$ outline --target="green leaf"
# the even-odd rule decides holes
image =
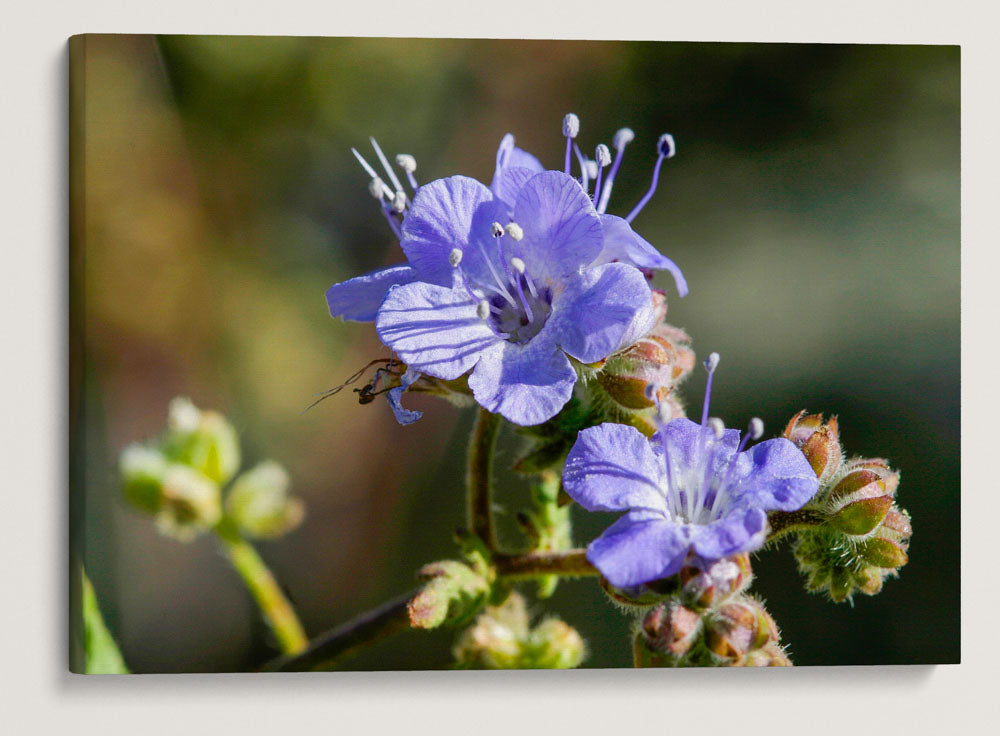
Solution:
[[[87,674],[127,674],[129,671],[113,638],[104,623],[98,604],[94,588],[84,572],[83,575],[83,604],[85,665]]]

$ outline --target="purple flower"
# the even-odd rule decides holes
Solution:
[[[654,323],[650,288],[640,271],[621,262],[590,266],[603,247],[603,226],[593,204],[574,179],[560,172],[548,171],[534,174],[520,187],[513,208],[475,180],[457,175],[421,187],[403,224],[402,247],[419,280],[391,288],[375,317],[378,336],[411,368],[448,381],[471,371],[468,382],[478,403],[520,425],[538,424],[554,416],[570,398],[577,375],[568,355],[582,363],[597,362],[646,333]]]
[[[413,381],[421,373],[450,381],[471,370],[469,384],[478,403],[518,424],[536,424],[554,416],[570,397],[577,375],[567,355],[583,363],[597,362],[644,335],[653,324],[649,287],[642,277],[658,267],[672,271],[682,297],[688,288],[678,267],[630,229],[629,222],[653,194],[661,162],[670,155],[660,146],[652,188],[626,219],[604,214],[613,180],[632,132],[625,129],[616,133],[614,165],[606,145],[598,147],[600,166],[580,156],[580,180],[569,176],[569,156],[565,172],[545,171],[538,159],[514,145],[514,137],[506,134],[498,150],[493,180],[489,189],[471,178],[456,176],[417,187],[414,158],[402,154],[396,160],[415,195],[411,203],[399,178],[374,140],[372,144],[392,187],[354,150],[370,178],[370,187],[409,262],[380,269],[329,287],[326,295],[331,316],[357,321],[375,321],[379,337],[411,368]],[[405,411],[399,402],[405,387],[388,397],[398,420],[409,422],[419,415]],[[575,126],[567,126],[567,151],[580,126],[574,115]],[[613,168],[602,188],[602,170],[609,164]],[[595,188],[590,194],[591,169],[596,169]]]
[[[566,492],[587,510],[628,512],[589,545],[587,557],[613,586],[628,588],[676,574],[687,560],[702,564],[761,547],[767,538],[767,510],[795,511],[812,498],[818,489],[818,480],[802,453],[785,438],[770,440],[745,450],[748,440],[758,438],[764,428],[756,418],[742,439],[738,431],[724,428],[720,420],[707,418],[708,391],[701,425],[682,417],[664,424],[651,441],[631,426],[608,423],[582,430],[567,460],[563,477]],[[709,391],[717,354],[706,363],[710,370]]]

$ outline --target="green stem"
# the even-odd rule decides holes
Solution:
[[[498,545],[492,517],[492,501],[491,480],[493,457],[500,426],[500,417],[480,407],[477,414],[469,447],[467,483],[468,495],[468,523],[471,531],[481,539],[488,549],[495,550]]]
[[[597,576],[599,572],[586,558],[586,549],[573,549],[564,551],[544,552],[532,552],[518,555],[498,554],[494,555],[493,560],[498,576],[509,579],[532,578],[553,575],[568,577]]]
[[[306,649],[308,640],[292,606],[282,591],[272,573],[253,547],[241,537],[234,523],[229,518],[223,518],[214,530],[233,566],[240,575],[259,606],[267,622],[277,638],[281,649],[286,654],[296,654]]]
[[[769,542],[777,540],[789,534],[800,531],[814,529],[824,524],[826,517],[820,512],[807,509],[802,509],[791,512],[771,512],[768,516],[770,530],[767,540]]]

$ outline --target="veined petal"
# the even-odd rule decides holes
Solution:
[[[569,495],[588,511],[619,511],[634,508],[644,508],[666,514],[665,500],[660,486],[662,464],[651,449],[648,439],[634,427],[615,423],[603,423],[580,432],[566,462],[563,474],[564,487]]]
[[[710,429],[685,418],[677,418],[668,423],[663,431],[666,435],[671,466],[671,473],[674,478],[682,478],[695,468],[702,468],[700,453],[704,453],[710,437],[714,444],[712,451],[714,472],[721,472],[731,460],[739,444],[740,433],[736,430],[726,429],[720,440],[714,440]],[[700,482],[702,475],[695,479]]]
[[[707,525],[689,525],[693,550],[703,558],[710,560],[718,559],[742,552],[749,552],[760,548],[766,542],[767,526],[767,515],[761,508],[732,509],[725,517]]]
[[[402,394],[421,376],[420,372],[408,367],[402,376],[400,386],[394,388],[389,390],[386,397],[396,419],[400,425],[408,425],[418,420],[422,415],[421,411],[405,409],[401,404]]]
[[[535,425],[550,419],[564,406],[571,396],[576,378],[576,373],[565,354],[542,332],[528,343],[520,344],[503,341],[484,355],[469,378],[468,384],[477,402],[489,411],[501,414],[513,423],[524,426]]]
[[[489,237],[490,226],[503,206],[494,199],[492,192],[476,180],[461,175],[433,181],[420,187],[403,224],[401,246],[409,262],[422,281],[443,286],[452,286],[457,273],[448,260],[452,250],[457,248],[463,251],[463,255],[472,259],[463,258],[463,269],[467,270],[476,259],[481,260],[476,247],[468,248],[475,239]]]
[[[532,277],[558,281],[576,272],[594,260],[602,248],[603,238],[600,219],[589,197],[585,194],[577,181],[569,176],[557,171],[544,171],[529,179],[520,190],[514,210],[513,218],[524,230],[524,239],[520,244],[522,256]]]
[[[331,316],[335,318],[339,317],[345,320],[366,322],[373,320],[389,288],[395,285],[409,283],[416,279],[416,272],[407,264],[400,264],[377,270],[368,273],[331,286],[325,294]]]
[[[631,226],[622,218],[612,215],[605,214],[600,216],[604,232],[603,248],[592,265],[598,265],[617,261],[630,264],[643,269],[658,270],[667,270],[672,274],[679,294],[683,298],[688,292],[688,287],[682,272],[672,260],[663,255],[651,244],[632,230]]]
[[[537,171],[524,167],[507,167],[495,179],[491,188],[498,199],[502,200],[509,209],[508,216],[512,213],[519,193],[527,181],[536,175]]]
[[[661,515],[646,511],[632,511],[621,518],[588,546],[587,557],[613,586],[626,587],[637,585],[673,575],[679,570],[688,554],[689,544],[686,527],[672,522]]]
[[[734,500],[741,504],[751,505],[768,510],[794,511],[800,508],[815,495],[819,487],[819,481],[802,452],[789,439],[777,438],[756,445],[742,454],[734,471],[733,488]]]
[[[651,291],[642,273],[632,266],[616,263],[591,268],[570,277],[565,290],[556,296],[550,318],[551,326],[547,325],[564,351],[584,363],[592,363],[603,359],[623,346],[624,339],[629,338],[633,341],[642,334],[634,335],[639,330],[652,328],[655,317],[653,312]]]
[[[464,292],[422,282],[413,283],[395,287],[390,290],[376,317],[376,331],[383,343],[393,349],[407,366],[426,374],[447,380],[458,378],[475,365],[483,351],[501,341],[476,314],[476,307]]]

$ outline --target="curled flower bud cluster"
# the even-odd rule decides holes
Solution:
[[[532,628],[523,597],[513,592],[502,605],[489,607],[459,639],[453,651],[459,668],[482,669],[565,669],[578,667],[585,655],[585,643],[576,630],[558,618],[548,618]]]
[[[680,571],[678,592],[646,612],[636,632],[633,651],[636,667],[713,666],[783,666],[791,664],[779,645],[779,631],[774,621],[761,602],[745,594],[752,577],[748,557],[744,554],[717,561],[710,565],[690,565]]]
[[[885,578],[898,573],[898,569],[906,564],[909,539],[912,532],[908,513],[894,504],[900,476],[882,459],[854,458],[845,461],[835,418],[825,423],[821,415],[809,415],[802,411],[789,422],[783,435],[800,448],[820,480],[820,488],[815,497],[792,518],[783,518],[779,513],[772,518],[772,527],[780,530],[788,522],[787,529],[798,533],[793,550],[801,571],[807,578],[807,588],[814,592],[825,592],[836,602],[850,600],[855,592],[873,595],[881,591]]]

